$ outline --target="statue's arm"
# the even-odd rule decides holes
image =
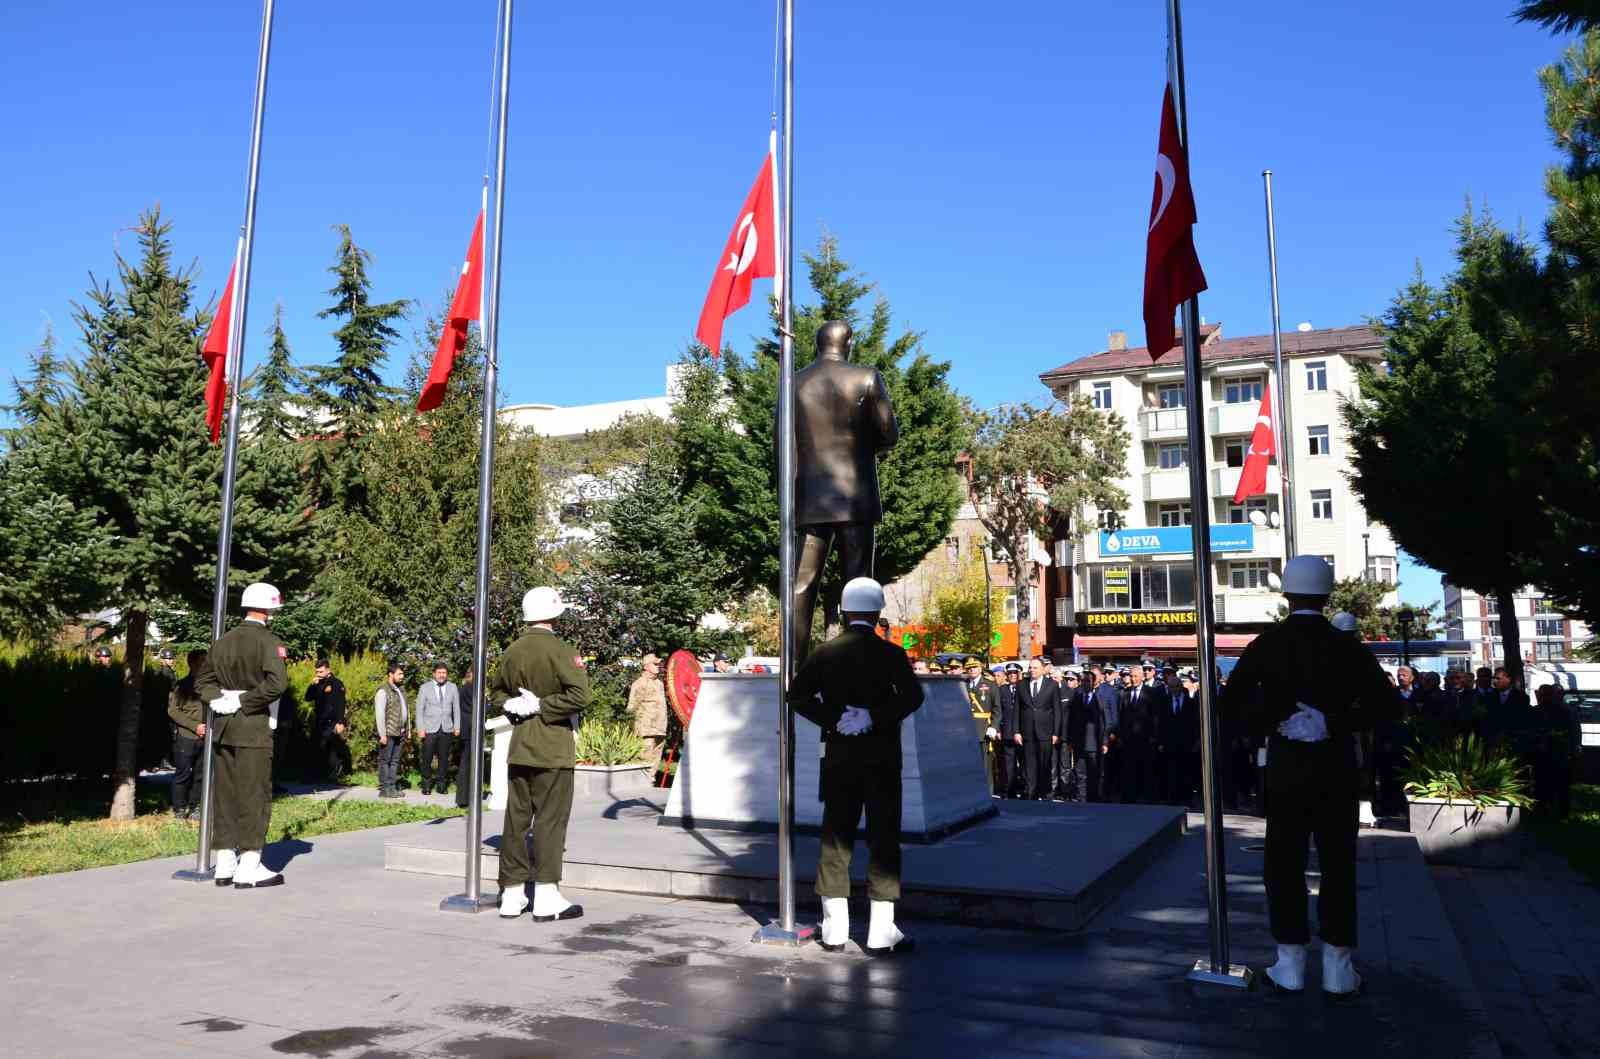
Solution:
[[[898,422],[893,409],[892,403],[881,374],[875,371],[873,375],[873,398],[872,403],[874,422],[878,438],[877,449],[881,451],[891,448],[897,443],[899,434]]]

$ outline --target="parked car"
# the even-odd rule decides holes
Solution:
[[[1565,704],[1576,711],[1579,724],[1581,749],[1578,769],[1581,779],[1592,782],[1600,781],[1600,663],[1537,663],[1525,667],[1524,678],[1530,700],[1534,700],[1538,687],[1553,684],[1565,689]]]

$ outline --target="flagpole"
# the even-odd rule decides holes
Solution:
[[[794,640],[795,476],[793,305],[788,277],[793,276],[793,196],[794,0],[783,0],[783,160],[782,221],[777,258],[780,275],[780,346],[778,410],[778,480],[780,536],[780,647],[778,720],[779,748],[778,834],[778,922],[760,927],[753,941],[794,946],[809,941],[813,930],[797,927],[795,907],[793,819],[794,801],[795,720],[786,698],[793,675],[796,646]]]
[[[1293,488],[1291,429],[1281,338],[1281,325],[1272,182],[1272,170],[1264,169],[1262,174],[1264,185],[1274,358],[1277,445],[1280,474],[1280,494],[1284,527],[1285,561],[1297,554],[1297,529]]]
[[[229,391],[228,422],[224,459],[218,550],[211,639],[213,643],[223,635],[229,594],[228,585],[240,419],[243,351],[256,211],[261,143],[270,54],[274,0],[263,0],[247,179],[247,193],[241,237],[236,247],[235,276],[225,371]],[[211,710],[205,709],[206,730],[202,770],[202,805],[195,869],[176,872],[173,878],[185,881],[211,881],[211,852],[215,732]]]
[[[481,893],[482,796],[482,749],[486,700],[492,501],[495,449],[497,376],[503,233],[513,0],[500,0],[501,47],[498,77],[498,116],[494,173],[495,201],[486,309],[482,316],[485,351],[482,409],[476,576],[474,604],[474,676],[470,706],[474,724],[470,742],[472,757],[469,773],[465,892],[442,899],[441,910],[474,912],[494,901]],[[487,187],[483,201],[487,207]]]
[[[1249,969],[1230,966],[1225,881],[1225,858],[1220,786],[1217,781],[1218,727],[1215,705],[1214,582],[1210,542],[1210,496],[1200,351],[1198,295],[1191,296],[1182,306],[1186,412],[1189,455],[1188,464],[1192,510],[1193,574],[1196,591],[1196,628],[1202,739],[1202,781],[1206,838],[1206,862],[1210,959],[1196,961],[1188,980],[1248,988]],[[1180,141],[1188,157],[1187,106],[1182,45],[1180,0],[1168,0],[1167,9],[1173,96]]]

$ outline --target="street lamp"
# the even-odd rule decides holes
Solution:
[[[1364,554],[1363,581],[1371,581],[1372,577],[1371,573],[1370,552],[1370,532],[1362,533]]]
[[[1396,617],[1401,627],[1402,637],[1402,664],[1410,667],[1409,652],[1410,627],[1416,621],[1416,613],[1408,607],[1402,609],[1397,613]]]

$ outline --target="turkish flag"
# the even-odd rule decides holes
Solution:
[[[1197,220],[1185,149],[1181,144],[1170,83],[1164,93],[1155,180],[1148,232],[1143,311],[1148,351],[1153,360],[1176,344],[1174,313],[1179,305],[1208,287],[1194,247],[1192,229]]]
[[[774,204],[774,156],[770,149],[756,180],[739,212],[712,279],[695,333],[698,340],[716,355],[720,355],[722,328],[726,318],[749,303],[753,279],[776,276],[776,222]]]
[[[1270,387],[1264,387],[1256,423],[1232,503],[1239,504],[1249,497],[1265,495],[1267,474],[1270,458],[1276,454],[1276,432],[1272,416],[1271,391]]]
[[[483,283],[483,247],[484,211],[479,212],[451,307],[442,324],[440,336],[428,377],[420,395],[417,407],[418,412],[436,408],[442,403],[447,383],[456,358],[467,343],[469,321],[480,320]]]
[[[226,405],[228,348],[231,331],[231,316],[237,259],[228,279],[202,347],[202,355],[209,369],[209,375],[205,393],[207,422],[212,442],[218,442]]]

